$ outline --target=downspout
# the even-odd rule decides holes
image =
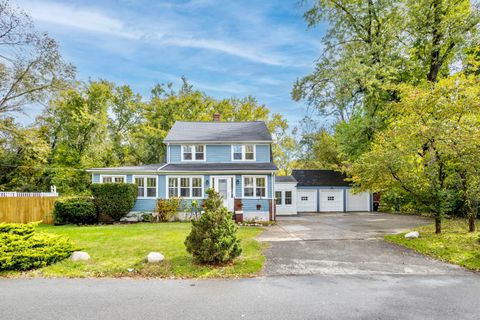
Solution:
[[[276,211],[275,196],[275,172],[272,172],[272,196],[270,200],[271,202],[272,209],[273,221],[276,221]]]

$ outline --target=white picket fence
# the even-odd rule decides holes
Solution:
[[[57,191],[56,190],[56,186],[51,186],[51,191],[49,192],[6,192],[0,191],[0,197],[57,197],[58,195]]]

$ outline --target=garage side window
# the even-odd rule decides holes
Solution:
[[[334,196],[328,196],[327,199],[329,201],[334,201],[335,200]]]
[[[285,191],[285,205],[291,205],[292,203],[292,192],[290,191]]]
[[[303,201],[308,201],[308,196],[302,196],[301,199]]]
[[[275,191],[275,204],[277,205],[281,205],[282,203],[282,192],[280,191]]]

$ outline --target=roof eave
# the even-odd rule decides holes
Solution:
[[[163,140],[164,143],[180,143],[178,144],[185,143],[191,143],[195,144],[204,143],[214,144],[237,143],[264,143],[266,144],[273,143],[273,140],[221,140],[217,140],[219,141],[213,140]]]

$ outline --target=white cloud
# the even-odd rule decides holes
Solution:
[[[26,1],[21,4],[33,18],[35,20],[91,32],[108,34],[128,38],[141,38],[142,32],[137,32],[126,26],[123,21],[116,19],[104,14],[97,10],[92,8],[85,8],[53,2],[46,2]]]
[[[288,64],[280,57],[259,52],[259,50],[249,49],[247,44],[242,45],[224,41],[212,39],[199,39],[175,37],[160,37],[161,43],[168,45],[201,49],[212,50],[235,56],[254,62],[277,66],[283,66]]]
[[[250,36],[248,40],[239,38],[233,39],[228,35],[220,34],[215,36],[202,34],[203,30],[194,30],[196,24],[191,24],[188,17],[176,16],[159,17],[156,21],[143,20],[139,17],[135,18],[130,17],[121,19],[105,13],[98,8],[49,1],[23,0],[20,5],[37,21],[55,25],[59,28],[75,29],[86,32],[97,34],[102,34],[122,38],[138,40],[153,46],[158,45],[207,50],[228,55],[252,62],[271,66],[300,67],[299,61],[294,61],[287,55],[277,53],[276,47],[289,38],[284,30],[280,35],[274,31],[268,31],[273,34],[256,34],[258,38]],[[195,7],[209,4],[211,0],[193,0],[184,5]],[[255,30],[254,24],[249,20],[249,33]],[[132,42],[124,43],[128,51],[132,46]],[[124,23],[132,20],[132,24]],[[134,22],[139,22],[133,27]]]

